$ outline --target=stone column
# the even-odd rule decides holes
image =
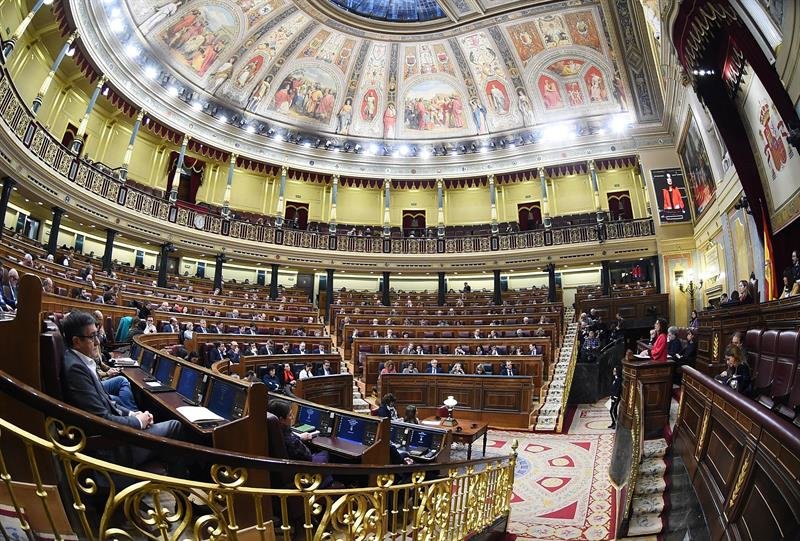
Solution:
[[[494,174],[490,174],[488,178],[490,201],[490,209],[491,231],[493,235],[499,234],[498,217],[496,202],[497,197],[495,183],[495,178]]]
[[[332,236],[336,234],[337,226],[337,210],[338,188],[340,177],[338,174],[334,174],[332,178],[331,200],[329,222],[329,232]]]
[[[83,147],[85,133],[88,125],[89,118],[107,80],[105,76],[101,76],[96,85],[85,112],[79,124],[78,130],[72,143],[71,150],[76,154],[80,154]]]
[[[118,231],[108,228],[106,231],[106,238],[105,247],[102,260],[102,269],[107,272],[111,272],[113,265],[113,252],[115,240]]]
[[[438,293],[437,304],[440,306],[444,306],[446,299],[446,276],[444,272],[438,272]]]
[[[58,238],[61,220],[65,211],[59,207],[52,207],[53,212],[52,223],[50,230],[47,248],[47,253],[54,256],[56,252],[58,244]]]
[[[5,227],[4,222],[11,193],[16,185],[16,180],[9,176],[3,178],[2,194],[0,197],[0,239],[2,239]]]
[[[390,272],[386,271],[388,272],[383,272],[383,276],[382,303],[385,306],[390,306],[391,302],[390,291]]]
[[[437,234],[439,238],[445,237],[444,211],[443,210],[443,179],[440,178],[436,180],[437,184]]]
[[[181,146],[172,181],[171,189],[169,193],[169,202],[174,204],[177,200],[178,189],[180,185],[182,171],[185,159],[185,156],[190,138],[188,134],[185,134],[183,138]]]
[[[172,243],[168,242],[161,245],[160,250],[160,256],[158,276],[157,283],[158,287],[166,288],[168,286],[167,277],[168,254],[175,252],[177,250]]]
[[[223,199],[223,206],[221,213],[223,219],[230,219],[230,203],[235,165],[237,159],[237,155],[232,153],[230,157],[229,165],[227,173],[226,186]]]
[[[383,229],[384,236],[388,238],[391,233],[390,219],[391,219],[390,209],[391,199],[391,180],[387,178],[388,179],[384,179],[384,206]]]
[[[7,62],[14,50],[16,43],[26,30],[33,18],[43,5],[49,5],[53,3],[53,0],[38,0],[26,16],[17,27],[9,39],[3,44],[3,56],[6,62]]]
[[[541,185],[542,199],[542,206],[543,224],[546,229],[550,228],[552,223],[551,221],[549,209],[549,200],[545,168],[541,167],[539,170],[539,176]]]
[[[68,39],[62,47],[51,67],[36,96],[33,101],[31,106],[34,116],[37,114],[42,104],[43,99],[55,75],[59,68],[61,63],[71,48],[74,41],[78,38],[79,34],[77,30],[70,35]]]
[[[611,287],[610,284],[610,262],[607,260],[601,260],[601,287],[603,295],[609,295]]]
[[[223,288],[223,265],[226,260],[224,253],[220,253],[215,256],[215,271],[213,281],[213,288],[217,289],[221,292]]]
[[[556,279],[555,272],[556,266],[552,263],[547,265],[546,269],[548,273],[548,302],[554,303],[557,299],[556,290]]]
[[[500,270],[496,268],[493,272],[494,276],[494,281],[493,300],[494,304],[498,306],[502,305],[502,296],[501,283]]]
[[[276,208],[276,214],[275,225],[281,228],[284,222],[285,210],[285,193],[288,171],[288,166],[281,166],[281,173],[278,198]]]
[[[277,299],[278,293],[279,264],[271,264],[271,271],[270,290],[269,295],[271,300]]]
[[[333,300],[334,290],[334,269],[326,269],[327,278],[326,283],[326,298],[324,316],[326,321],[328,321],[330,317],[330,308],[332,304]]]
[[[599,189],[599,185],[595,165],[594,160],[589,160],[589,166],[591,187],[593,192],[597,222],[600,223],[604,221],[604,214],[601,207]]]
[[[127,149],[124,156],[122,165],[120,169],[120,178],[123,182],[127,180],[128,173],[128,169],[132,155],[136,139],[138,135],[145,112],[142,108],[137,114]]]

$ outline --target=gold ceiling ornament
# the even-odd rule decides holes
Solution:
[[[74,510],[70,528],[82,539],[185,539],[234,540],[250,527],[263,539],[323,541],[341,538],[356,540],[409,538],[448,541],[468,538],[509,514],[518,442],[512,444],[512,455],[478,460],[463,467],[450,467],[442,477],[432,478],[423,471],[395,472],[379,469],[363,488],[322,489],[322,473],[296,473],[292,488],[269,488],[251,486],[249,472],[264,471],[265,461],[242,458],[237,467],[218,464],[209,467],[208,481],[198,481],[126,467],[114,462],[125,446],[101,449],[104,459],[87,454],[87,433],[80,428],[49,417],[45,420],[45,437],[37,436],[0,417],[0,477],[24,529],[33,534],[17,494],[17,481],[33,479],[52,533],[63,535],[48,504],[54,501]],[[42,480],[55,473],[62,481],[62,490],[50,494]],[[15,460],[10,469],[6,454],[19,447],[27,448],[27,460]],[[264,515],[264,504],[272,500],[273,517]],[[162,448],[163,454],[175,454],[179,449]],[[286,463],[281,468],[297,468],[303,465]],[[255,509],[254,519],[242,519]]]

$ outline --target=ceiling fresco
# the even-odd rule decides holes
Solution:
[[[195,100],[220,100],[226,105],[315,132],[376,138],[422,140],[493,134],[549,122],[630,111],[630,94],[616,58],[606,19],[599,2],[573,1],[518,11],[473,31],[438,40],[423,39],[396,41],[368,39],[323,25],[286,0],[192,0],[184,1],[124,0],[145,45],[196,92]],[[378,0],[350,5],[380,7]]]

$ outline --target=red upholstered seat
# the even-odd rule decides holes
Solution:
[[[753,374],[757,373],[761,346],[761,341],[764,330],[762,329],[752,329],[747,331],[744,341],[744,345],[747,355],[746,360]]]
[[[762,334],[760,346],[760,350],[757,371],[754,376],[753,383],[754,395],[757,396],[767,391],[771,384],[772,380],[772,374],[777,358],[778,339],[781,331],[773,330],[767,330]]]
[[[787,399],[797,363],[798,350],[800,346],[800,334],[796,331],[781,331],[778,340],[778,345],[769,388],[757,396],[757,400],[766,407],[772,409]]]
[[[800,419],[800,362],[795,367],[789,394],[784,404],[779,404],[776,409],[779,414],[790,421]]]

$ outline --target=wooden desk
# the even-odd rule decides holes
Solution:
[[[425,418],[422,425],[448,429],[452,435],[453,442],[466,444],[468,447],[467,456],[467,460],[471,460],[472,444],[482,436],[483,438],[483,456],[485,456],[488,434],[488,423],[480,421],[476,421],[460,418],[456,418],[459,424],[453,427],[445,426],[441,426],[441,418],[434,416]]]
[[[459,411],[473,419],[499,426],[510,428],[528,428],[532,407],[532,398],[533,382],[531,376],[491,376],[436,374],[388,374],[381,377],[379,393],[382,396],[391,392],[396,398],[398,411],[402,411],[405,406],[411,404],[417,406],[420,416],[432,415],[448,396],[454,396],[459,403]]]

